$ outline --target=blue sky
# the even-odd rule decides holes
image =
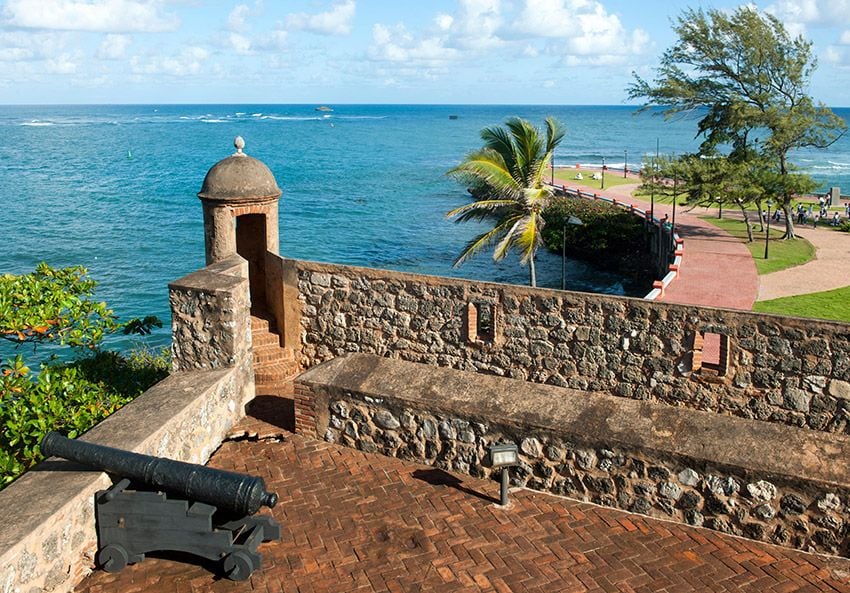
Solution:
[[[741,3],[724,1],[636,0],[0,0],[0,103],[474,103],[519,104],[624,104],[626,87],[633,71],[650,76],[660,53],[674,41],[670,23],[685,7],[732,8]],[[812,39],[819,64],[810,89],[815,98],[834,106],[850,106],[850,0],[775,0],[750,3],[777,15],[791,31]]]

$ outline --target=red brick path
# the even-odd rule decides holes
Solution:
[[[323,592],[521,592],[617,591],[622,592],[750,591],[755,592],[850,591],[850,562],[806,554],[524,490],[511,494],[512,506],[506,510],[494,506],[491,499],[497,496],[498,484],[466,477],[456,478],[442,471],[348,449],[286,433],[283,440],[226,442],[212,459],[212,466],[262,475],[281,498],[273,513],[282,526],[282,541],[262,545],[263,565],[248,581],[236,582],[220,579],[202,567],[161,559],[148,559],[117,574],[95,572],[77,590],[92,593],[243,591],[318,593]]]

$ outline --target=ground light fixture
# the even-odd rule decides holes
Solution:
[[[495,469],[501,468],[500,506],[506,506],[508,503],[508,483],[509,475],[508,468],[517,465],[519,460],[518,455],[518,448],[516,444],[512,443],[501,443],[489,446],[490,466]]]

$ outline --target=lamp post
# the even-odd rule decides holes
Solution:
[[[764,259],[768,259],[769,253],[769,244],[770,222],[770,213],[772,202],[769,198],[767,201],[767,223],[765,241]]]
[[[673,247],[675,247],[675,237],[674,239],[675,231],[676,203],[677,203],[677,177],[675,173],[674,173],[672,213],[671,230],[671,240],[673,243]]]
[[[516,444],[511,443],[505,444],[494,444],[489,447],[490,464],[495,469],[501,468],[500,505],[504,507],[508,504],[508,478],[509,480],[508,467],[518,465],[518,448]]]
[[[555,156],[554,149],[552,153],[551,164],[551,185],[555,186],[554,185],[554,176],[555,160]]]
[[[602,159],[602,163],[601,184],[601,189],[604,189],[604,182],[605,178],[604,178],[606,166],[605,163],[605,158],[603,155]]]
[[[627,149],[624,149],[624,172],[623,174],[624,180],[627,176],[628,169],[627,156]]]
[[[652,167],[652,181],[651,200],[650,219],[654,224],[654,191],[655,185],[660,177],[657,170],[659,159],[660,140],[661,139],[657,138],[656,145],[656,151],[655,160]]]
[[[566,240],[565,242],[567,224],[579,226],[584,224],[582,220],[572,215],[563,221],[562,244],[562,267],[561,290],[565,290],[565,281],[566,263],[565,250]]]

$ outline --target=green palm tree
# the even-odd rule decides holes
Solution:
[[[471,220],[495,219],[495,227],[470,240],[454,263],[455,268],[483,249],[495,244],[493,255],[495,261],[501,261],[512,248],[519,252],[522,264],[529,264],[531,287],[536,286],[534,259],[537,249],[542,244],[543,213],[554,194],[551,188],[544,184],[544,175],[552,162],[553,152],[563,138],[564,132],[559,123],[550,117],[545,120],[545,134],[524,119],[514,117],[506,120],[505,127],[499,126],[484,128],[480,133],[485,145],[479,150],[468,154],[461,163],[446,174],[468,185],[475,201],[450,211],[445,216],[459,222]]]

